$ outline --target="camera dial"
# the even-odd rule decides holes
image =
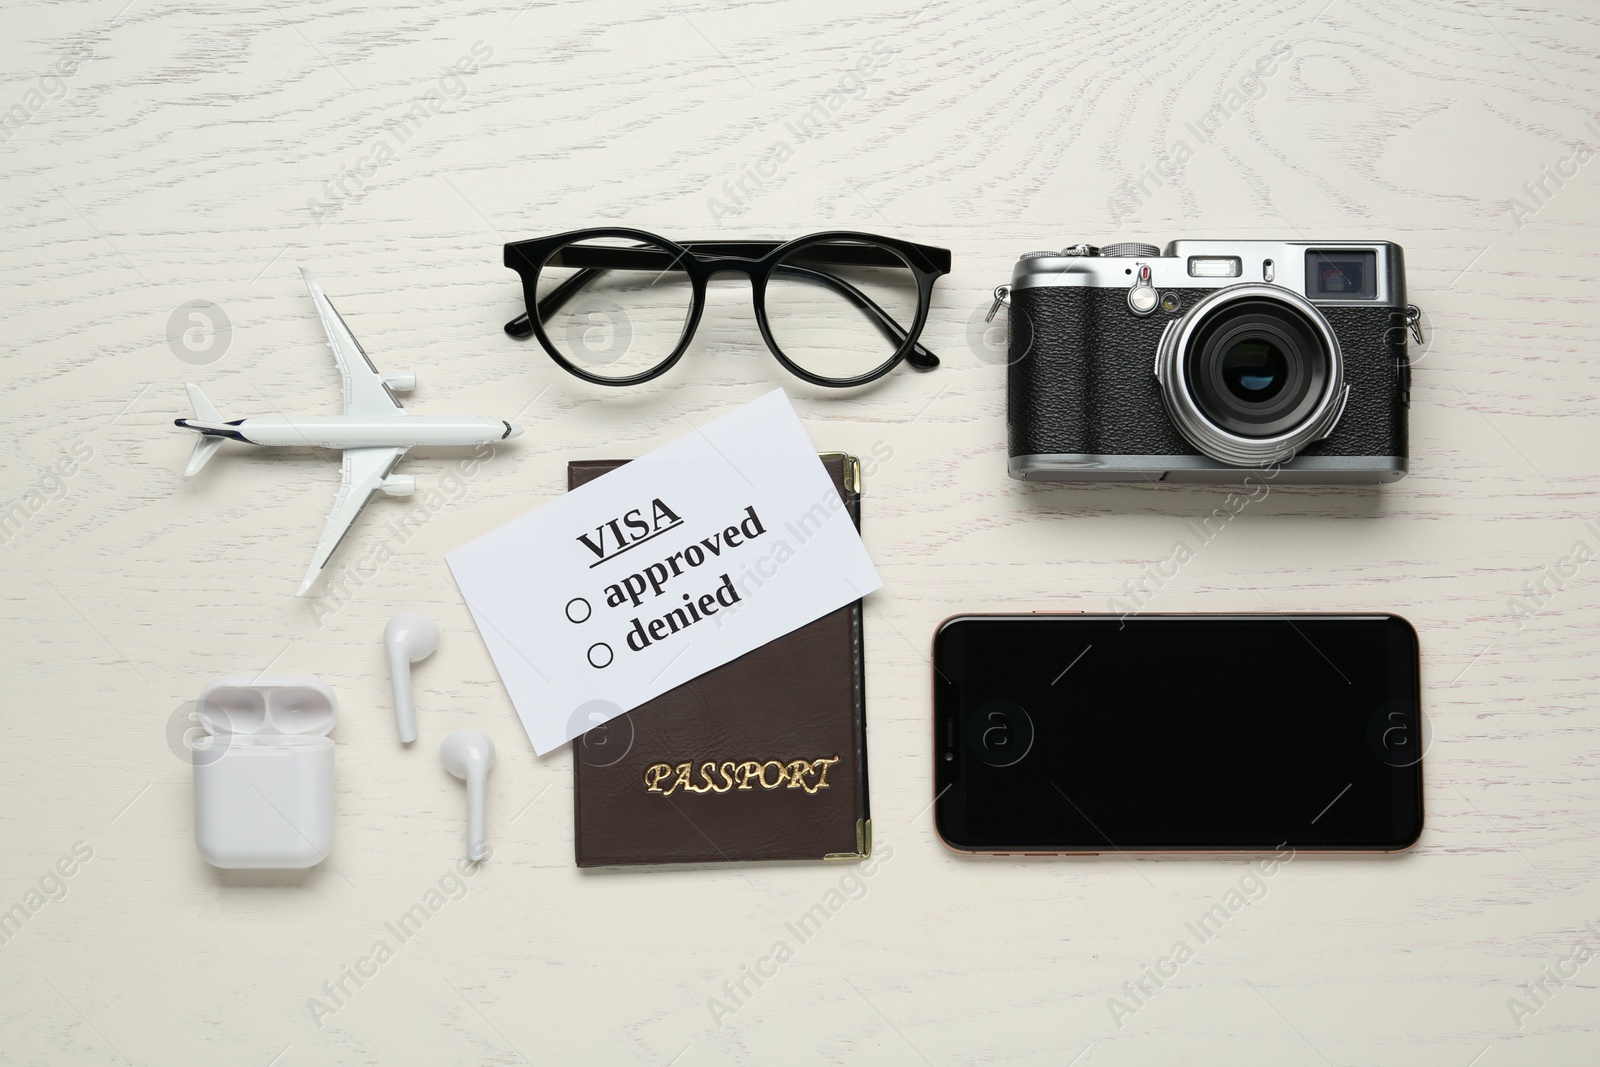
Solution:
[[[1137,242],[1122,242],[1101,247],[1099,253],[1102,257],[1113,258],[1153,258],[1160,256],[1160,248],[1155,245]]]
[[[1219,461],[1240,466],[1284,460],[1333,431],[1348,395],[1338,341],[1323,315],[1301,295],[1275,285],[1245,284],[1217,290],[1167,326],[1158,345],[1155,370],[1169,414],[1179,431],[1199,451]]]

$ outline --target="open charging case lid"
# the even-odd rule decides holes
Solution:
[[[324,737],[336,726],[337,701],[331,689],[316,676],[304,674],[236,674],[217,678],[207,685],[199,697],[196,718],[209,735],[218,736],[273,738]]]

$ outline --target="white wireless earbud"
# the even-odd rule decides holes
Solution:
[[[403,612],[393,617],[385,627],[384,638],[394,689],[396,723],[400,741],[406,743],[415,741],[418,737],[412,691],[410,665],[427,657],[437,649],[439,633],[436,623],[428,616],[415,612]]]
[[[466,781],[468,798],[467,858],[477,862],[487,856],[485,820],[486,779],[495,759],[495,750],[492,740],[480,730],[467,729],[454,732],[445,738],[441,746],[441,759],[446,769],[453,775]]]

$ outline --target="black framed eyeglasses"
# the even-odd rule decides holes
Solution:
[[[725,271],[748,276],[761,336],[781,364],[796,376],[819,386],[850,387],[878,380],[903,360],[919,371],[934,369],[940,360],[918,342],[928,314],[934,281],[950,271],[950,251],[848,230],[824,232],[789,241],[712,241],[676,243],[643,231],[621,228],[595,228],[505,244],[503,262],[521,276],[527,310],[504,327],[514,337],[536,336],[550,356],[567,371],[592,383],[621,387],[650,381],[673,367],[686,351],[702,315],[708,279]]]

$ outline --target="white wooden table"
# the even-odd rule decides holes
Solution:
[[[1599,563],[1562,560],[1600,553],[1595,250],[1600,236],[1600,11],[1590,5],[1324,3],[818,2],[176,4],[162,0],[17,0],[4,13],[2,505],[6,506],[0,776],[0,1060],[31,1064],[921,1063],[1566,1065],[1596,1062],[1600,962],[1564,962],[1581,939],[1600,954]],[[1427,830],[1402,859],[1296,859],[1130,1016],[1108,1006],[1247,873],[1244,860],[965,862],[940,846],[930,824],[929,639],[939,619],[967,610],[1100,609],[1223,494],[1215,489],[1026,486],[1005,477],[1003,370],[979,319],[1018,253],[1076,242],[1214,236],[1396,239],[1433,335],[1415,370],[1411,476],[1385,489],[1274,490],[1162,588],[1152,610],[1393,609],[1420,629],[1433,744],[1426,763]],[[787,387],[818,446],[872,456],[864,536],[888,584],[868,609],[870,745],[878,862],[860,890],[835,866],[755,866],[668,873],[581,873],[572,866],[570,756],[533,757],[443,562],[442,553],[560,493],[568,458],[635,456],[779,384]],[[874,230],[953,249],[924,338],[945,365],[842,399],[790,380],[758,343],[744,289],[719,283],[694,351],[657,387],[617,393],[584,386],[499,329],[521,306],[501,242],[608,222],[684,237],[790,237],[834,226]],[[470,478],[447,479],[455,456],[419,451],[406,464],[435,504],[409,525],[404,501],[375,501],[340,552],[346,565],[392,552],[338,603],[292,597],[338,480],[317,455],[227,453],[185,484],[182,382],[198,381],[225,414],[337,411],[338,382],[294,265],[312,267],[381,368],[420,372],[415,411],[522,412],[530,431]],[[306,874],[226,874],[207,867],[193,848],[185,706],[214,675],[268,668],[318,673],[340,695],[337,843],[331,860]],[[463,790],[438,764],[437,739],[469,724],[500,743],[488,817],[494,860],[459,882]],[[398,750],[378,633],[404,607],[434,614],[445,640],[416,671],[423,742]],[[728,990],[783,940],[793,956],[734,1003]],[[784,925],[830,898],[843,902],[803,944]],[[219,308],[231,331],[190,333],[192,300]],[[425,926],[402,944],[385,924],[436,900]],[[1272,72],[1229,95],[1276,48]],[[1546,967],[1570,976],[1534,997]]]

